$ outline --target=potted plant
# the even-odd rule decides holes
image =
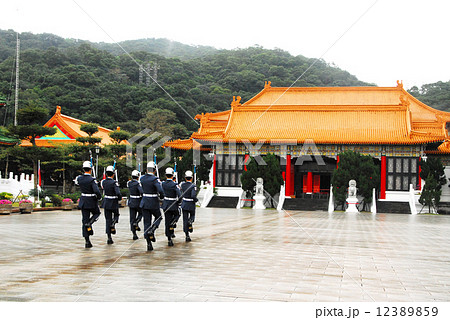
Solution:
[[[24,214],[27,213],[31,213],[33,210],[33,205],[31,201],[27,199],[26,199],[19,201],[19,207],[20,213]]]
[[[12,207],[12,202],[9,200],[3,199],[1,200],[0,201],[0,214],[3,215],[9,215],[11,213]]]
[[[73,208],[73,203],[72,199],[68,198],[66,198],[62,200],[62,204],[63,210],[72,210]]]

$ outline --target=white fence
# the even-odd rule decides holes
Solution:
[[[3,178],[0,172],[0,192],[6,192],[11,193],[15,197],[21,193],[25,195],[28,195],[30,191],[34,189],[34,174],[28,175],[23,173],[19,176],[13,174],[15,173],[10,172],[8,178]],[[34,197],[29,197],[32,199]]]

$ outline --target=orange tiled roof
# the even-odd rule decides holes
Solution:
[[[434,109],[419,101],[403,89],[403,85],[399,81],[397,87],[319,87],[297,88],[272,88],[269,81],[261,92],[245,103],[240,104],[240,97],[234,97],[229,111],[197,115],[195,119],[200,119],[201,128],[190,137],[201,141],[232,141],[241,142],[245,140],[252,142],[263,141],[270,142],[271,140],[302,143],[307,139],[312,139],[315,143],[328,144],[421,144],[437,141],[442,141],[447,138],[446,122],[450,120],[450,113]],[[176,148],[177,144],[173,142],[172,147]]]
[[[61,114],[61,107],[57,106],[56,112],[50,120],[48,120],[44,127],[57,127],[57,134],[54,136],[47,136],[36,139],[36,146],[51,147],[60,144],[76,143],[76,137],[84,137],[88,136],[86,133],[80,130],[80,126],[87,123],[87,122]],[[98,127],[99,131],[92,136],[102,138],[101,145],[106,145],[113,144],[113,140],[109,137],[109,133],[113,131],[111,130],[100,126]],[[30,142],[26,140],[22,140],[21,146],[31,146]]]
[[[425,153],[428,154],[450,154],[450,139],[446,139],[442,144],[438,146],[437,150],[426,150]]]
[[[211,148],[205,147],[201,147],[201,144],[195,140],[191,139],[187,139],[183,140],[177,139],[179,140],[174,140],[166,142],[163,147],[170,147],[175,149],[184,150],[189,150],[193,148],[193,147],[196,149],[201,148],[199,149],[203,151],[207,151],[211,150]]]

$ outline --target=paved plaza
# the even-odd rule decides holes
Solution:
[[[158,230],[154,252],[146,252],[146,244],[140,233],[140,240],[133,241],[128,222],[128,208],[123,208],[114,245],[107,245],[103,215],[94,226],[93,249],[84,249],[84,240],[81,236],[81,215],[79,211],[38,212],[28,215],[0,216],[0,301],[309,301],[450,301],[450,216],[381,214],[375,215],[368,213],[355,214],[316,212],[279,212],[273,209],[264,211],[208,208],[198,210],[191,243],[185,243],[183,234],[178,226],[174,247],[168,247],[161,226]]]

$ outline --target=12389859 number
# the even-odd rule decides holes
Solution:
[[[404,317],[402,316],[409,317],[413,316],[422,317],[420,316],[427,317],[434,317],[438,315],[438,307],[377,307],[377,316],[382,317],[394,317],[399,316]]]

